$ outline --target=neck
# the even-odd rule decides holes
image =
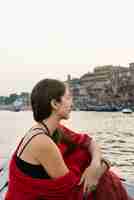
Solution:
[[[54,117],[50,116],[50,117],[44,120],[43,121],[43,122],[47,127],[49,131],[51,136],[52,136],[54,132],[58,126],[59,122],[59,120],[58,120]]]

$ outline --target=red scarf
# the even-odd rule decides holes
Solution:
[[[90,164],[91,158],[86,148],[82,147],[87,147],[90,143],[91,139],[88,135],[84,134],[77,134],[71,131],[63,126],[59,126],[65,134],[69,134],[73,141],[80,145],[74,150],[74,152],[69,155],[64,154],[68,146],[64,144],[59,144],[58,146],[62,154],[66,164],[70,170],[66,175],[58,178],[52,179],[35,179],[31,177],[26,175],[17,168],[16,163],[16,157],[17,149],[15,152],[11,160],[9,168],[9,180],[8,191],[5,200],[75,200],[73,199],[79,200],[83,200],[83,187],[77,185],[80,180],[81,175],[86,167]],[[89,200],[128,200],[126,192],[121,184],[119,179],[111,171],[107,171],[100,180],[99,184],[95,193],[90,193],[87,198]]]

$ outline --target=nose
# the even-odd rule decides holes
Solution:
[[[73,109],[74,104],[72,100],[70,108]]]

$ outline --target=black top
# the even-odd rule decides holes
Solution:
[[[16,158],[16,164],[19,169],[24,173],[27,175],[32,177],[33,178],[38,178],[45,179],[43,178],[49,179],[51,178],[48,174],[44,169],[42,165],[37,165],[29,163],[23,160],[19,157],[21,155],[24,150],[24,149],[29,142],[30,142],[33,137],[39,134],[45,134],[49,135],[56,144],[58,140],[58,134],[59,136],[57,129],[54,133],[53,136],[50,136],[48,128],[47,128],[45,124],[43,122],[43,124],[47,131],[47,133],[43,130],[45,129],[40,129],[44,131],[41,133],[41,132],[37,134],[36,134],[30,138],[24,147],[18,157],[17,155]]]
[[[47,173],[42,166],[43,165],[35,165],[27,162],[18,157],[16,159],[16,164],[19,169],[25,174],[32,177],[33,178],[41,178],[41,179],[45,178],[50,179],[50,177]]]

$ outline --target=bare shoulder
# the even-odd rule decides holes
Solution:
[[[32,139],[32,144],[33,148],[36,148],[36,150],[49,150],[53,148],[57,148],[55,147],[57,146],[50,137],[44,134],[40,134],[38,135]]]
[[[61,153],[58,147],[53,141],[50,137],[44,134],[43,134],[36,136],[32,142],[33,150],[33,155],[37,162],[41,164],[50,176],[51,177],[53,178],[65,175],[69,170],[65,163]]]

